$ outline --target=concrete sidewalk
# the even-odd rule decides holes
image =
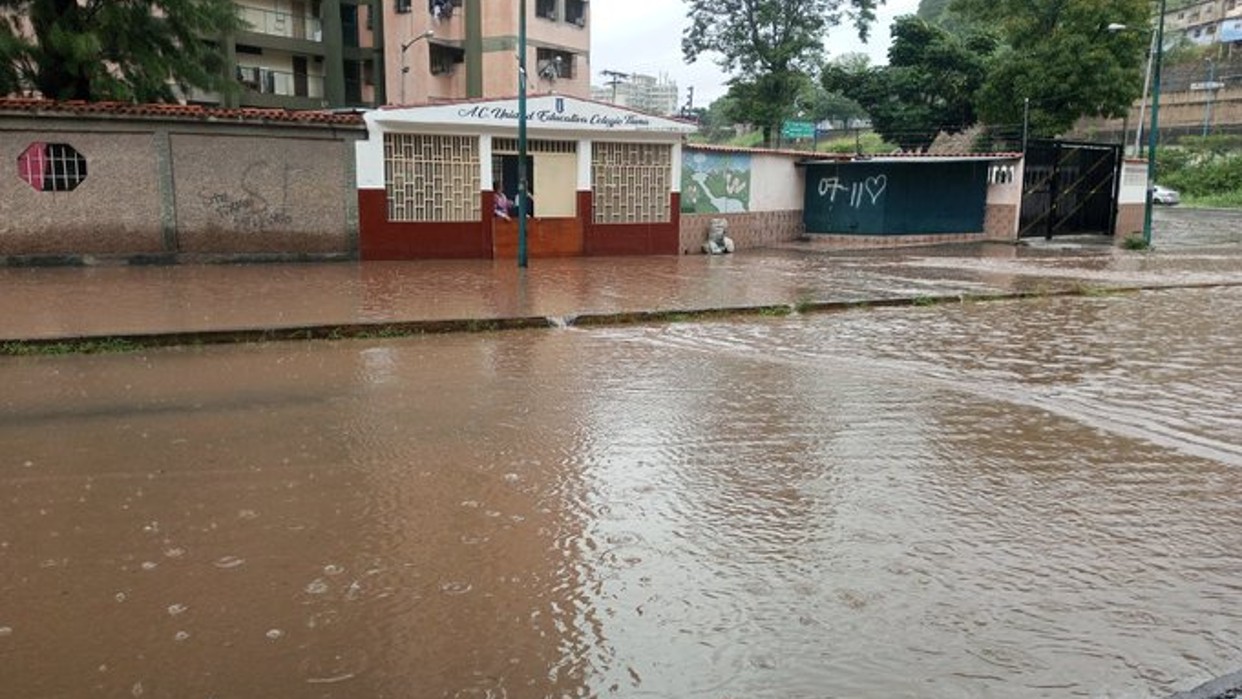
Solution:
[[[1030,245],[982,244],[860,252],[829,252],[804,243],[726,256],[534,259],[523,272],[513,260],[357,263],[0,268],[0,342],[49,342],[114,338],[149,344],[229,341],[637,321],[670,314],[790,308],[827,308],[863,303],[923,302],[927,299],[1088,292],[1096,290],[1242,284],[1242,246],[1140,253],[1087,242]]]

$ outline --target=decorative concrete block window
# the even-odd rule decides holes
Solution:
[[[557,20],[557,4],[556,0],[536,0],[535,9],[536,16],[544,19]]]
[[[37,191],[50,192],[74,191],[87,177],[87,160],[69,144],[36,142],[29,145],[18,157],[17,162],[18,176]]]
[[[442,136],[415,134],[386,134],[384,138],[385,160],[385,182],[389,221],[434,222],[481,221],[480,194],[480,163],[478,137]]]
[[[672,146],[667,144],[644,144],[595,142],[592,154],[592,177],[594,193],[595,223],[633,223],[666,222],[670,221],[670,197],[672,162]]]

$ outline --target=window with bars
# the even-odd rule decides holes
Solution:
[[[412,134],[386,134],[384,139],[385,157],[385,182],[389,221],[426,222],[481,221],[480,196],[480,161],[477,137]]]
[[[537,74],[540,78],[548,80],[571,79],[575,78],[575,57],[573,53],[549,48],[539,47],[536,52],[537,62]]]
[[[565,11],[565,22],[573,24],[579,27],[585,27],[586,23],[586,0],[566,0]]]
[[[37,191],[50,192],[61,192],[74,191],[87,177],[87,160],[69,144],[36,142],[30,144],[17,158],[18,176]]]
[[[670,190],[672,163],[672,146],[667,144],[647,144],[595,142],[592,154],[592,176],[594,195],[594,222],[599,223],[627,223],[666,222],[670,220]]]

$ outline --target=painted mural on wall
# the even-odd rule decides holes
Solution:
[[[683,159],[681,211],[689,214],[744,213],[750,210],[751,176],[751,156],[746,154],[710,153],[693,151],[688,149]]]

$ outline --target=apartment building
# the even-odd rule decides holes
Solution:
[[[234,95],[193,92],[186,97],[189,102],[224,106],[306,108],[370,107],[385,104],[415,104],[460,99],[511,96],[518,92],[517,56],[519,0],[238,0],[239,13],[249,27],[223,41],[230,70],[242,86]],[[589,0],[527,0],[527,45],[528,89],[532,94],[553,93],[584,97],[589,95]]]
[[[383,43],[388,47],[384,85],[389,104],[417,104],[467,98],[486,98],[512,96],[518,93],[518,68],[519,0],[397,0],[383,3]],[[590,96],[590,16],[588,0],[527,0],[527,52],[528,90],[532,95],[553,93],[581,97]]]
[[[185,96],[187,103],[235,107],[280,107],[292,109],[310,109],[372,106],[382,103],[383,93],[379,82],[385,59],[383,45],[374,41],[372,29],[380,15],[371,9],[378,0],[241,0],[237,3],[239,15],[248,27],[223,39],[228,71],[240,83],[240,89],[231,94],[220,94],[194,90]]]
[[[1165,10],[1165,33],[1171,36],[1182,35],[1192,42],[1201,45],[1216,43],[1227,43],[1242,42],[1242,0],[1192,0]]]
[[[608,71],[604,72],[610,78],[607,84],[592,87],[592,95],[594,99],[652,114],[667,116],[675,115],[679,111],[678,90],[677,84],[665,75],[655,76],[640,74],[629,74]]]

